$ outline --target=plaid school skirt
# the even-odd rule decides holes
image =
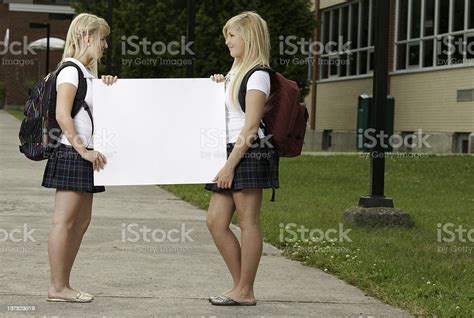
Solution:
[[[54,188],[62,190],[78,191],[82,192],[95,193],[104,192],[106,187],[100,186],[94,186],[93,169],[92,163],[83,159],[77,151],[71,146],[60,144],[53,152],[48,160],[45,170],[43,178],[42,186],[48,188]]]
[[[213,192],[236,191],[251,188],[271,188],[275,189],[279,188],[279,180],[278,176],[279,164],[279,159],[278,154],[274,150],[264,146],[260,146],[260,142],[258,138],[251,148],[248,149],[235,169],[234,176],[230,189],[219,188],[216,183],[210,183],[205,185],[205,189]],[[227,144],[227,159],[234,148],[234,144]]]

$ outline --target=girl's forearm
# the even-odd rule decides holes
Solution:
[[[250,128],[244,127],[240,133],[237,141],[226,163],[230,168],[234,169],[238,164],[244,155],[250,147],[251,143],[255,140],[258,128]]]
[[[83,157],[83,153],[87,150],[81,139],[77,133],[76,129],[73,122],[73,120],[70,116],[67,118],[60,118],[62,117],[57,118],[58,123],[62,131],[62,132],[66,138],[76,151]]]

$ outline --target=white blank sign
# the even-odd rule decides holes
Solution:
[[[95,126],[94,141],[94,149],[104,154],[107,158],[105,169],[94,173],[95,185],[129,185],[210,183],[225,162],[226,158],[225,127],[224,88],[222,83],[218,84],[209,79],[120,79],[114,84],[108,87],[99,80],[93,80],[93,110]]]

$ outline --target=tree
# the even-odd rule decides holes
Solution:
[[[309,84],[307,76],[308,64],[308,42],[302,51],[301,42],[310,40],[316,24],[310,6],[310,0],[204,0],[196,1],[195,42],[187,48],[193,53],[191,62],[185,56],[186,44],[182,44],[186,35],[187,9],[187,0],[115,0],[113,24],[112,28],[113,46],[112,60],[115,74],[121,77],[134,78],[184,77],[186,67],[185,63],[194,63],[194,77],[206,77],[215,73],[224,73],[230,68],[232,60],[224,43],[222,28],[229,18],[243,11],[257,11],[267,22],[271,37],[272,53],[271,66],[297,82],[302,90],[303,97],[307,92]],[[87,12],[106,17],[107,9],[107,0],[90,2],[85,0],[72,2],[78,13]],[[164,45],[176,44],[173,40],[181,44],[171,45],[171,50],[163,50]]]

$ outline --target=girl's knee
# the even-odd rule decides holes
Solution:
[[[82,219],[76,224],[76,228],[79,232],[84,233],[86,232],[91,222],[91,218],[89,217]]]
[[[260,227],[260,221],[259,214],[257,213],[253,213],[249,212],[251,213],[238,213],[238,220],[239,226],[243,232],[245,230],[259,229]]]
[[[229,229],[229,225],[216,218],[215,216],[210,216],[208,213],[208,216],[206,220],[206,224],[208,228],[208,230],[212,233],[216,233],[225,231]]]
[[[216,223],[215,217],[209,215],[209,212],[208,215],[206,219],[206,224],[210,232],[211,230],[211,232],[215,231],[217,222]]]
[[[239,226],[241,230],[242,231],[259,230],[260,228],[260,221],[258,220],[244,220],[246,221],[241,221],[239,222]]]
[[[75,226],[75,224],[74,220],[58,218],[53,218],[52,224],[52,228],[56,230],[71,232]]]

